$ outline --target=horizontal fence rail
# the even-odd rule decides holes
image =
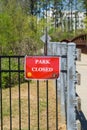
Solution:
[[[54,86],[54,80],[47,80],[41,81],[37,80],[33,81],[34,80],[26,81],[24,78],[24,56],[0,56],[0,124],[1,130],[38,130],[47,130],[58,130],[58,120],[59,116],[58,113],[59,109],[58,104],[58,88],[57,79],[56,82],[55,89]]]

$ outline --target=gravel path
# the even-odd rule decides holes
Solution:
[[[81,84],[79,87],[77,84],[76,90],[78,95],[80,96],[81,100],[81,108],[87,120],[87,54],[81,54],[81,61],[77,62],[77,70],[81,75]]]

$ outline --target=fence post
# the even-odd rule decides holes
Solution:
[[[63,43],[65,42],[59,44],[62,45],[60,47],[60,51],[61,63],[61,67],[60,80],[60,89],[59,87],[60,91],[60,103],[61,107],[60,105],[61,109],[61,122],[64,123],[66,122],[66,62],[67,56],[66,58],[67,54],[67,43]]]
[[[76,115],[75,111],[76,101],[76,87],[75,83],[76,77],[76,66],[75,62],[76,54],[75,56],[76,50],[76,45],[74,43],[70,43],[68,44],[67,57],[67,130],[77,130],[76,123]]]
[[[56,42],[49,42],[48,45],[48,50],[47,48],[48,54],[48,55],[59,56],[61,57],[61,64],[60,62],[61,69],[66,71],[66,58],[68,57],[62,57],[67,55],[67,43],[63,42],[64,43]],[[66,98],[65,94],[66,84],[66,73],[63,73],[61,70],[59,78],[57,80],[58,89],[56,90],[58,90],[57,95],[58,93],[58,97],[60,101],[61,115],[61,122],[64,123],[65,123],[66,118],[65,107],[65,101],[66,103],[65,99],[66,100],[65,96]]]
[[[58,95],[60,102],[62,122],[64,122],[66,119],[67,125],[67,130],[77,130],[76,120],[76,116],[75,107],[77,106],[76,89],[76,79],[77,81],[76,75],[77,77],[76,68],[76,64],[75,62],[76,58],[76,54],[77,52],[75,43],[71,43],[67,44],[68,43],[53,42],[49,42],[48,45],[47,52],[48,50],[48,55],[59,56],[61,57],[61,72],[59,78],[57,79],[58,91]],[[66,72],[62,72],[62,70],[64,71]],[[64,116],[64,120],[63,118]],[[66,57],[63,57],[64,56]]]

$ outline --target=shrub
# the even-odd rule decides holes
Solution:
[[[18,84],[20,78],[20,83],[24,82],[24,73],[15,72],[11,72],[8,70],[17,70],[18,72],[18,64],[17,59],[11,59],[11,64],[9,67],[9,63],[8,59],[4,59],[3,57],[1,64],[1,68],[2,70],[6,70],[9,72],[5,72],[3,71],[1,75],[2,88],[7,88],[11,86],[15,86],[13,85]],[[23,64],[20,65],[20,70],[23,70]]]

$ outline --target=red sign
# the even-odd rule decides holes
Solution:
[[[25,59],[25,78],[28,79],[54,79],[58,78],[60,71],[60,58],[58,57],[42,56],[37,56],[29,57],[31,56],[26,56]]]

